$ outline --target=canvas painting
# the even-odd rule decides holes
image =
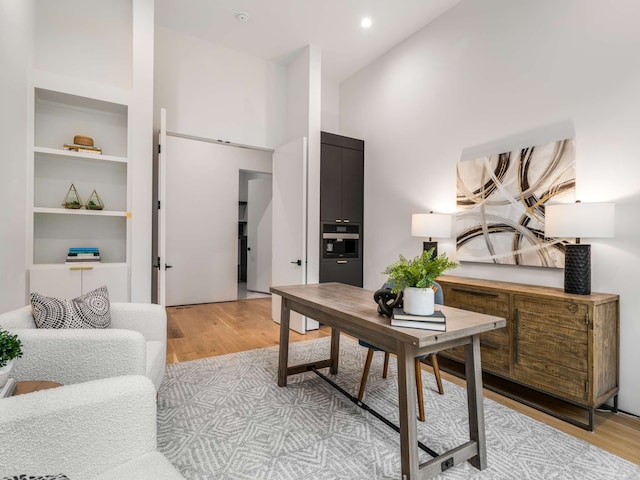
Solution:
[[[564,254],[560,244],[544,236],[544,210],[546,202],[559,203],[569,203],[575,201],[575,148],[573,139],[565,139],[542,145],[528,147],[475,159],[457,162],[457,198],[456,231],[458,261],[476,262],[560,268],[564,267]]]

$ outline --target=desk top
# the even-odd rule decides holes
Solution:
[[[270,291],[288,301],[288,306],[293,310],[378,346],[395,353],[397,342],[407,343],[419,348],[426,348],[437,345],[441,348],[443,344],[507,326],[504,318],[472,312],[442,305],[437,306],[446,315],[447,331],[445,332],[390,326],[390,319],[378,314],[372,291],[349,285],[334,282],[330,283],[271,287]]]

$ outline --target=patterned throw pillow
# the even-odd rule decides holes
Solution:
[[[108,328],[111,322],[110,307],[107,286],[102,287],[71,300],[62,300],[43,296],[35,292],[31,294],[32,315],[38,328]]]
[[[27,475],[21,474],[23,475],[19,475],[8,477],[3,477],[2,480],[70,480],[67,476],[63,474],[53,475],[37,476]]]

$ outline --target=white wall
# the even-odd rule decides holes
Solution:
[[[156,30],[155,48],[154,106],[157,127],[159,123],[159,108],[167,108],[167,131],[261,147],[272,148],[285,143],[285,130],[286,69],[272,62],[266,61],[159,26]]]
[[[3,146],[0,156],[0,204],[4,206],[0,211],[0,313],[23,306],[27,303],[26,292],[26,210],[27,200],[25,196],[26,186],[26,163],[27,81],[32,59],[33,36],[33,1],[17,0],[0,0],[0,64],[2,68],[0,79],[0,141]]]
[[[132,0],[111,1],[107,9],[101,0],[37,0],[34,65],[37,69],[60,74],[69,77],[78,78],[128,89],[132,87],[132,43],[133,33]]]
[[[320,207],[319,203],[320,189],[320,135],[322,110],[321,67],[321,52],[318,46],[309,45],[288,65],[287,92],[287,140],[291,141],[301,137],[307,137],[308,141],[307,226],[307,283],[315,283],[319,282],[319,257],[320,253],[319,238]]]
[[[339,131],[340,108],[339,95],[339,85],[335,82],[325,77],[322,78],[321,93],[321,130],[327,132],[332,132],[334,133]]]
[[[412,256],[419,252],[421,239],[410,237],[410,214],[429,210],[451,213],[455,210],[455,164],[467,153],[494,153],[520,142],[561,139],[566,131],[575,131],[577,170],[577,198],[586,201],[612,201],[616,203],[616,239],[592,241],[592,290],[621,295],[621,349],[620,408],[640,414],[640,379],[636,373],[640,358],[640,324],[636,314],[640,309],[637,280],[640,269],[640,226],[637,221],[640,204],[640,143],[637,136],[640,129],[640,64],[637,60],[640,49],[640,4],[634,0],[610,2],[577,0],[494,0],[464,1],[341,85],[341,133],[366,140],[365,183],[365,288],[377,288],[385,278],[379,273],[401,253]],[[562,287],[563,270],[466,264],[454,274]],[[440,249],[455,257],[454,240],[439,243]]]
[[[151,280],[154,261],[152,257],[152,227],[153,135],[153,84],[154,66],[153,62],[154,36],[154,0],[134,0],[132,7],[132,22],[133,34],[131,46],[133,64],[132,71],[132,90],[133,98],[130,115],[133,126],[130,131],[131,183],[132,212],[133,216],[131,250],[131,302],[150,302],[152,290]]]

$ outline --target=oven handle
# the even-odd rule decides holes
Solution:
[[[346,239],[359,239],[360,235],[356,233],[323,233],[322,239],[335,239],[339,240]]]

